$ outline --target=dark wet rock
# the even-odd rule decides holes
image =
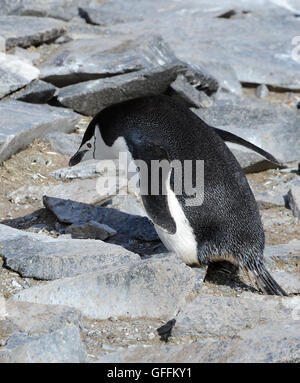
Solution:
[[[289,206],[292,210],[294,215],[299,219],[300,219],[300,181],[299,184],[293,185],[292,184],[291,188],[288,193],[288,204]]]
[[[46,2],[42,0],[1,0],[0,9],[0,15],[11,15],[28,16],[47,17],[51,17],[60,19],[65,20],[69,20],[78,14],[78,5],[87,6],[97,4],[97,0],[52,0]]]
[[[14,99],[21,101],[32,103],[41,104],[46,103],[50,100],[52,99],[56,92],[57,88],[51,84],[45,82],[40,80],[36,80],[31,83],[23,90],[14,95],[13,96]]]
[[[142,217],[137,215],[133,215],[122,212],[112,208],[107,208],[99,206],[92,206],[84,203],[80,203],[70,200],[66,200],[58,198],[44,197],[43,201],[46,208],[48,208],[58,219],[61,223],[72,224],[82,224],[91,221],[91,220],[108,225],[118,232],[116,235],[109,239],[109,242],[114,243],[119,243],[128,244],[132,241],[138,241],[155,242],[159,241],[158,237],[153,225],[147,217]]]
[[[256,96],[260,98],[266,98],[268,96],[269,92],[268,87],[264,84],[262,84],[258,86],[255,91]]]
[[[282,322],[276,322],[270,321],[265,324],[260,325],[250,330],[244,330],[239,333],[239,337],[231,339],[224,339],[204,338],[190,344],[150,346],[149,347],[137,346],[121,350],[117,352],[111,353],[99,359],[98,362],[103,363],[139,363],[143,362],[162,363],[226,363],[237,363],[262,362],[266,363],[287,362],[298,362],[300,359],[300,322],[291,320],[289,318]]]
[[[82,139],[82,135],[76,134],[68,134],[61,132],[57,132],[53,133],[50,133],[45,136],[45,139],[50,145],[53,150],[59,153],[67,155],[73,155],[78,149],[81,143]]]
[[[6,51],[7,50],[16,46],[25,47],[33,45],[38,45],[55,40],[58,37],[65,33],[64,23],[60,21],[49,18],[11,16],[0,16],[0,35],[5,38]]]
[[[0,339],[4,347],[0,347],[0,362],[20,363],[55,362],[85,362],[88,358],[84,347],[80,338],[79,328],[82,324],[81,313],[77,310],[69,307],[21,302],[5,301],[5,316],[0,317]]]
[[[298,133],[298,128],[300,121],[300,116],[295,109],[285,106],[281,106],[269,103],[253,98],[248,98],[240,99],[236,98],[235,100],[217,100],[210,108],[192,109],[198,116],[210,125],[219,128],[229,131],[251,142],[269,152],[278,159],[285,162],[292,161],[298,159],[300,154],[300,137]]]
[[[19,89],[30,83],[31,81],[36,79],[39,75],[39,70],[33,66],[29,62],[25,62],[18,57],[13,55],[7,55],[4,53],[0,53],[0,99],[14,91]]]
[[[110,317],[120,317],[135,318],[139,317],[158,318],[163,318],[174,315],[185,302],[194,285],[194,277],[193,270],[182,263],[173,263],[169,261],[156,260],[152,259],[126,265],[106,268],[100,272],[90,273],[86,275],[52,281],[44,285],[27,289],[14,296],[12,300],[35,302],[48,302],[52,304],[67,304],[72,307],[80,309],[84,315],[90,318],[101,319],[106,319]]]
[[[103,241],[117,234],[117,232],[113,229],[107,225],[94,221],[90,221],[83,224],[74,224],[70,225],[65,229],[65,233],[72,235],[72,238],[91,239],[99,239]]]
[[[19,230],[11,234],[12,239],[7,239],[3,236],[0,243],[2,247],[0,253],[4,261],[5,266],[17,272],[22,276],[40,279],[50,280],[82,274],[104,269],[108,266],[117,265],[121,265],[130,262],[136,262],[141,259],[138,255],[128,251],[122,247],[97,240],[87,239],[89,240],[72,239],[44,237],[37,234],[30,233],[30,236],[25,232]],[[1,224],[0,228],[0,232],[4,234],[9,230]],[[110,231],[107,227],[106,232]]]
[[[0,102],[0,112],[1,116],[0,125],[0,162],[7,159],[19,150],[24,148],[35,139],[44,136],[53,131],[68,132],[74,131],[76,122],[80,119],[79,115],[68,109],[53,107],[46,105],[35,105],[13,100],[9,100]]]

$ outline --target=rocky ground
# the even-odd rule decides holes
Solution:
[[[300,109],[300,59],[295,52],[294,38],[299,32],[300,7],[297,1],[244,1],[239,5],[231,0],[210,2],[203,0],[153,2],[145,0],[118,1],[74,0],[43,2],[36,0],[2,1],[0,5],[0,333],[0,362],[300,362]],[[289,293],[288,297],[263,296],[242,270],[227,262],[211,264],[206,268],[192,268],[185,265],[174,255],[167,252],[145,214],[138,197],[132,192],[123,197],[99,192],[97,181],[106,175],[91,161],[68,169],[68,160],[78,147],[85,129],[94,114],[109,105],[139,96],[164,93],[184,100],[190,109],[211,125],[230,131],[267,150],[283,163],[280,168],[255,153],[232,144],[228,144],[243,168],[258,203],[266,235],[265,264],[279,284]],[[167,344],[161,341],[156,329],[175,317],[176,324]]]

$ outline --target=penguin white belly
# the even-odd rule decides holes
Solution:
[[[193,264],[199,264],[197,253],[197,244],[193,230],[183,211],[183,210],[173,191],[172,191],[168,184],[167,189],[168,204],[171,215],[174,220],[176,224],[176,234],[170,234],[164,230],[159,227],[155,225],[155,228],[159,237],[169,251],[175,252],[183,262],[190,265]]]

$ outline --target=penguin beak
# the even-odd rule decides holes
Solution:
[[[69,166],[71,167],[78,164],[79,163],[80,163],[84,156],[87,151],[88,150],[81,150],[83,151],[79,151],[73,155],[69,161]]]

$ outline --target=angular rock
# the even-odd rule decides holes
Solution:
[[[291,188],[288,193],[288,203],[293,212],[294,216],[300,219],[300,181],[298,185],[292,185]]]
[[[6,51],[7,50],[16,46],[24,47],[28,47],[32,45],[38,45],[52,41],[65,33],[64,23],[50,18],[31,17],[27,16],[26,17],[18,16],[0,16],[0,35],[5,38]]]
[[[68,234],[72,234],[73,239],[74,238],[89,239],[99,239],[103,241],[115,235],[116,235],[117,232],[113,229],[107,225],[98,223],[99,222],[93,221],[89,221],[89,222],[82,224],[73,224],[69,226],[64,230]]]
[[[134,264],[108,268],[102,271],[81,276],[53,281],[41,286],[30,288],[14,296],[12,300],[35,302],[45,302],[63,304],[80,309],[86,317],[97,319],[106,319],[112,316],[117,317],[135,318],[139,317],[162,318],[174,315],[185,302],[194,285],[194,277],[193,270],[185,265],[158,260],[145,260]]]
[[[79,15],[86,20],[87,23],[95,25],[105,26],[109,26],[115,24],[142,20],[142,17],[138,16],[125,14],[118,13],[116,16],[112,13],[103,11],[99,6],[98,10],[95,6],[94,8],[88,7],[83,8],[81,6],[79,9]]]
[[[100,241],[91,240],[69,239],[60,238],[54,239],[50,237],[45,239],[41,236],[37,234],[33,236],[19,230],[14,239],[4,239],[0,242],[2,247],[0,253],[4,261],[5,266],[17,272],[22,276],[40,279],[50,280],[82,274],[104,269],[108,266],[124,264],[128,262],[136,262],[140,260],[139,256],[119,246]],[[0,233],[3,231],[0,226]]]
[[[297,160],[300,155],[300,138],[297,127],[300,122],[300,116],[296,109],[285,106],[281,106],[256,99],[247,97],[234,100],[216,100],[213,106],[209,108],[192,109],[198,116],[211,126],[229,131],[253,143],[274,155],[278,159],[285,162]]]
[[[183,99],[189,106],[200,107],[206,108],[211,106],[212,102],[208,96],[204,92],[200,92],[188,82],[186,78],[182,75],[178,75],[175,81],[170,84],[170,88],[175,91],[177,96]]]
[[[45,136],[45,140],[49,143],[53,150],[59,153],[69,155],[73,155],[78,149],[81,143],[82,139],[82,135],[78,134],[68,134],[61,132],[57,132],[53,133],[50,133]]]
[[[205,338],[192,344],[176,345],[146,346],[137,346],[127,349],[106,355],[98,360],[99,363],[150,363],[220,363],[252,363],[256,362],[260,363],[297,362],[300,360],[300,321],[291,321],[287,320],[283,322],[271,322],[258,326],[252,330],[244,330],[239,333],[240,338],[226,339],[221,339]]]
[[[0,113],[1,117],[0,124],[0,162],[4,161],[19,150],[24,148],[35,139],[54,131],[70,132],[74,130],[74,127],[80,116],[72,111],[65,109],[43,105],[34,105],[14,100],[0,101]]]
[[[138,199],[129,194],[125,195],[119,195],[115,196],[111,199],[103,204],[101,205],[107,208],[112,208],[128,214],[143,216],[147,216],[147,215],[140,202]]]
[[[23,90],[22,90],[16,94],[14,94],[12,98],[16,99],[17,100],[32,103],[41,104],[46,103],[53,98],[57,90],[57,88],[51,84],[45,82],[43,81],[37,80],[32,82]]]
[[[39,336],[29,336],[25,334],[13,334],[8,341],[4,350],[0,350],[0,362],[9,363],[80,363],[87,362],[88,358],[84,347],[80,337],[80,333],[78,327],[68,325],[56,331]]]
[[[254,193],[256,200],[258,204],[259,208],[268,208],[276,206],[287,206],[289,198],[288,192],[291,187],[296,187],[300,184],[300,180],[294,179],[287,183],[283,183],[285,182],[280,183],[272,189],[262,192],[258,193]]]
[[[25,62],[18,57],[13,55],[7,55],[4,53],[0,53],[0,98],[2,98],[8,94],[14,91],[23,87],[39,76],[39,70],[31,65],[29,62]]]
[[[249,328],[253,328],[262,323],[269,321],[283,321],[290,317],[295,310],[300,307],[300,297],[286,298],[282,298],[256,295],[249,297],[225,297],[206,295],[199,295],[190,303],[186,305],[176,318],[176,325],[173,331],[174,336],[187,336],[185,335],[200,336],[203,334],[211,336],[232,336],[237,335],[239,331]]]
[[[269,92],[268,87],[264,84],[262,84],[258,86],[255,91],[256,96],[260,98],[266,98],[268,96]]]
[[[271,162],[267,160],[254,151],[248,150],[244,148],[242,149],[233,148],[229,143],[228,145],[229,147],[232,152],[238,161],[240,165],[246,174],[250,173],[254,173],[264,171],[270,169],[274,169],[278,168],[278,165]]]
[[[270,246],[266,247],[264,253],[265,260],[270,266],[274,260],[281,263],[288,264],[300,265],[300,240],[295,239],[288,243],[289,244],[285,244]]]
[[[11,50],[11,52],[12,54],[22,60],[25,60],[34,65],[36,65],[39,63],[40,57],[41,56],[39,52],[31,50],[18,47],[16,47]]]
[[[5,301],[6,315],[0,319],[0,339],[4,347],[0,348],[0,362],[8,362],[13,363],[17,362],[26,363],[31,362],[35,363],[40,362],[82,362],[87,361],[87,355],[84,347],[80,339],[79,326],[81,326],[81,313],[73,308],[63,306],[59,306],[21,302]]]
[[[26,203],[30,200],[39,200],[41,206],[43,196],[54,197],[65,199],[70,199],[77,202],[83,202],[89,204],[99,203],[103,202],[115,194],[115,184],[109,189],[103,190],[101,194],[99,192],[99,188],[97,191],[97,185],[98,179],[93,178],[91,179],[77,179],[70,181],[72,182],[61,183],[57,185],[47,186],[24,186],[10,193],[7,197],[14,203]]]
[[[0,36],[0,50],[1,54],[3,52],[4,54],[5,50],[5,41],[4,37]]]
[[[160,65],[166,65],[178,61],[168,46],[159,36],[153,36],[145,40],[144,36],[134,41],[120,42],[120,39],[108,38],[101,40],[101,44],[99,44],[99,38],[95,39],[72,41],[65,44],[46,60],[40,67],[42,79],[60,87],[66,85],[113,75],[121,74],[153,67]]]
[[[130,215],[112,208],[107,208],[99,206],[92,206],[87,204],[75,202],[70,200],[65,200],[57,198],[44,197],[43,201],[46,208],[47,208],[57,217],[60,222],[70,224],[81,224],[92,220],[111,226],[118,233],[108,241],[114,243],[127,243],[135,240],[151,242],[159,241],[159,239],[153,225],[147,217],[142,217],[135,215]]]
[[[67,106],[83,114],[92,116],[108,106],[131,99],[138,97],[163,93],[176,76],[177,66],[162,66],[152,70],[153,71],[145,70],[126,74],[103,79],[93,80],[73,85],[60,89],[58,96],[58,100],[62,105]]]

